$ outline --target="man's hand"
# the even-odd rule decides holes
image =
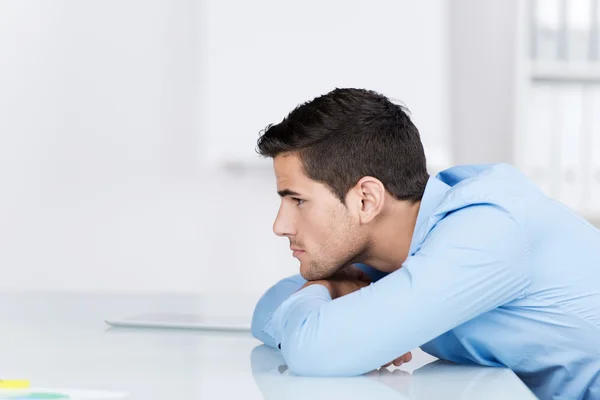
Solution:
[[[406,362],[408,362],[412,360],[412,356],[411,352],[409,352],[398,358],[383,366],[383,368],[385,368],[393,364],[393,365],[397,367],[401,365]]]
[[[366,274],[358,268],[352,265],[347,267],[342,268],[329,278],[323,280],[311,281],[307,282],[302,288],[304,288],[313,284],[320,284],[326,287],[329,291],[332,298],[333,299],[346,295],[369,285],[370,284],[370,280]]]

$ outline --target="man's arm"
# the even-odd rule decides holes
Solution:
[[[254,310],[251,327],[252,335],[266,345],[273,348],[278,348],[272,336],[268,333],[264,331],[265,326],[267,325],[276,309],[287,299],[293,294],[297,292],[307,281],[298,274],[283,279],[272,287],[261,297]],[[364,264],[353,264],[363,271],[373,283],[377,281],[387,274]]]
[[[489,205],[478,205],[456,211],[440,221],[430,233],[419,251],[404,262],[403,267],[374,284],[334,300],[325,286],[314,284],[292,295],[279,306],[265,328],[281,347],[283,356],[292,372],[302,375],[331,376],[348,376],[366,373],[479,315],[522,296],[529,282],[527,241],[521,228],[503,209]]]

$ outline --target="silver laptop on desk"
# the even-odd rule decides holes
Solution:
[[[104,321],[111,326],[118,327],[153,328],[187,329],[229,331],[249,332],[251,324],[250,318],[239,316],[213,316],[194,314],[172,313],[150,313],[146,314],[141,314],[121,319],[109,319]]]
[[[114,300],[115,309],[120,311],[116,316],[108,315],[104,322],[113,327],[191,329],[204,330],[249,332],[251,328],[251,322],[253,310],[259,295],[245,295],[237,293],[222,293],[220,294],[192,295],[180,294],[136,295],[127,296]]]

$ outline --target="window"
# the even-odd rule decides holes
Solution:
[[[518,123],[515,141],[515,161],[518,167],[538,183],[545,192],[590,219],[600,220],[600,0],[530,0],[527,7],[522,10],[521,22],[525,28],[519,38],[523,43],[518,59],[520,66],[517,105]]]

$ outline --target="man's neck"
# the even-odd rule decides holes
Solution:
[[[380,220],[374,230],[372,235],[371,244],[364,263],[380,271],[389,273],[398,270],[406,259],[409,251],[420,207],[420,202],[415,203],[411,203],[403,201],[396,201],[393,205],[388,208],[385,213],[380,216]]]

